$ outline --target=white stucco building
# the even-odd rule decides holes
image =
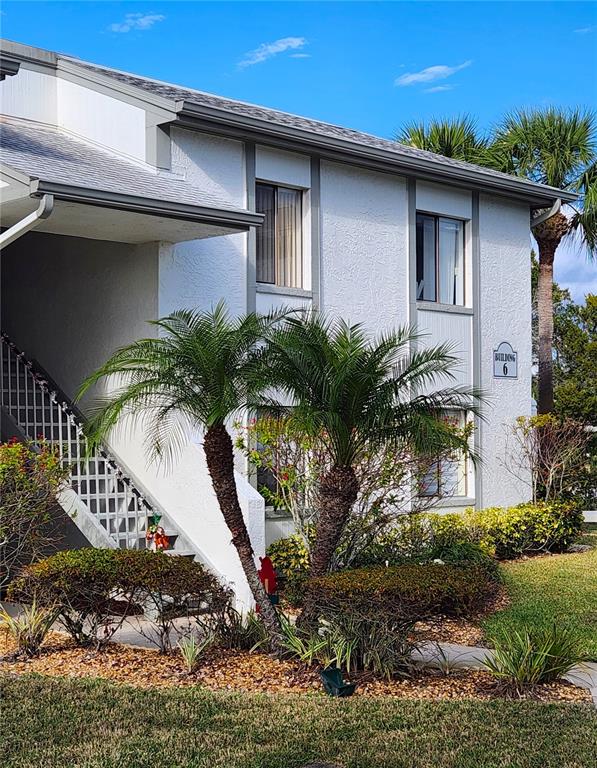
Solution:
[[[234,312],[280,306],[313,306],[377,330],[412,322],[434,342],[451,341],[461,357],[458,382],[483,388],[490,397],[474,436],[484,461],[476,472],[465,466],[453,497],[440,503],[451,508],[517,503],[529,497],[525,484],[504,470],[506,425],[531,410],[531,361],[529,216],[568,196],[556,190],[348,129],[132,75],[5,40],[2,46],[0,87],[3,238],[1,285],[3,434],[44,434],[58,440],[76,432],[77,417],[69,403],[84,377],[120,345],[153,332],[145,321],[182,307],[209,307],[223,297]],[[131,547],[142,538],[149,505],[163,512],[177,551],[195,552],[246,597],[246,585],[210,486],[199,438],[169,474],[147,465],[140,434],[117,435],[110,447],[111,463],[101,456],[81,471],[65,504],[77,509],[76,524],[92,544]],[[257,554],[284,525],[266,522],[262,498],[245,478],[239,462],[238,488]]]

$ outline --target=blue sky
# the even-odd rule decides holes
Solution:
[[[405,122],[470,112],[482,128],[491,126],[507,111],[520,106],[547,105],[597,107],[597,4],[586,2],[323,2],[217,2],[46,2],[3,0],[0,21],[4,37],[74,55],[114,67],[341,124],[389,137]],[[559,255],[558,278],[580,296],[585,289],[597,292],[597,270],[574,247]]]

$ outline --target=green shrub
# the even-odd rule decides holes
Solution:
[[[89,549],[61,551],[25,569],[11,585],[8,596],[18,601],[56,607],[62,625],[79,645],[93,644],[99,648],[109,640],[127,615],[144,613],[154,626],[153,635],[162,651],[169,650],[169,632],[174,618],[200,611],[222,612],[229,603],[230,595],[202,565],[191,560],[143,550]]]
[[[13,617],[3,609],[0,610],[0,626],[4,626],[17,645],[17,653],[32,657],[39,655],[41,647],[57,616],[55,608],[39,608],[34,601],[30,606],[24,606],[20,614]]]
[[[375,614],[410,623],[436,615],[465,615],[480,606],[493,591],[494,586],[483,569],[475,566],[462,567],[455,565],[429,563],[431,564],[410,564],[384,568],[365,568],[334,573],[312,580],[308,583],[309,593],[317,609],[324,618],[330,615],[365,616]]]
[[[212,636],[215,644],[221,647],[230,649],[251,651],[269,647],[269,635],[258,614],[253,611],[249,611],[245,614],[239,612],[229,604],[224,611],[200,616],[197,619],[199,625],[205,633]]]
[[[465,519],[470,529],[477,531],[483,545],[494,550],[498,559],[509,559],[544,551],[557,552],[565,550],[578,536],[582,530],[583,516],[574,504],[561,502],[539,502],[522,504],[509,508],[490,508],[478,511],[466,510]]]
[[[496,559],[487,554],[486,549],[479,545],[471,542],[462,541],[449,544],[436,545],[432,552],[434,560],[440,560],[444,563],[461,567],[474,566],[482,569],[489,578],[495,580],[499,579],[499,569]]]
[[[193,634],[180,638],[177,644],[182,658],[184,662],[187,673],[192,674],[196,669],[200,659],[206,650],[213,644],[214,640],[213,635],[209,634],[199,639]]]
[[[586,660],[586,656],[582,653],[579,638],[573,633],[553,625],[550,629],[528,630],[523,632],[515,631],[506,633],[495,639],[493,657],[485,660],[484,667],[507,687],[519,693],[525,688],[533,685],[550,682],[561,678],[575,666]]]
[[[302,537],[296,533],[288,537],[277,540],[268,547],[266,553],[270,558],[275,569],[282,576],[281,589],[286,600],[292,607],[301,607],[303,600],[305,583],[307,579],[310,562],[309,553]],[[310,537],[314,537],[314,530],[311,526]]]

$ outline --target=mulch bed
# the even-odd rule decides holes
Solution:
[[[226,690],[277,693],[322,693],[318,671],[293,661],[276,660],[265,654],[226,650],[214,650],[206,655],[199,669],[192,675],[187,674],[179,654],[163,655],[154,650],[138,648],[112,643],[103,651],[97,652],[75,646],[71,640],[61,633],[50,633],[39,657],[32,659],[15,659],[11,656],[14,649],[5,633],[0,633],[0,672],[15,674],[35,673],[52,676],[77,677],[98,677],[139,687],[161,687],[198,685],[211,690]],[[388,696],[406,699],[433,700],[488,700],[503,697],[493,678],[485,672],[467,670],[457,671],[447,676],[436,671],[422,670],[412,678],[390,681],[375,679],[369,673],[351,678],[357,684],[356,695],[369,697]],[[565,682],[536,687],[524,697],[542,701],[577,702],[591,701],[589,692]]]

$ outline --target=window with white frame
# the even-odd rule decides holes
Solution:
[[[455,450],[451,453],[432,463],[427,467],[424,475],[419,479],[419,496],[426,497],[446,498],[453,497],[468,497],[468,462],[466,454],[462,451]],[[460,430],[464,429],[466,422],[465,412],[454,411],[446,414],[445,419],[453,426]]]
[[[453,305],[464,305],[464,222],[460,220],[423,213],[417,213],[416,222],[416,300]]]
[[[256,279],[258,283],[265,283],[284,287],[299,288],[303,287],[302,191],[296,189],[264,183],[256,183],[256,211],[265,215],[262,227],[257,227],[256,248]]]

